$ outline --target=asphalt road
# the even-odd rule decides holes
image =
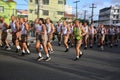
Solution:
[[[65,48],[62,46],[57,46],[55,42],[54,44],[54,48],[55,52],[54,53],[50,55],[52,59],[48,62],[43,61],[39,62],[35,61],[38,56],[36,53],[35,49],[35,45],[33,43],[30,47],[31,53],[31,55],[27,55],[23,57],[19,56],[18,57],[18,53],[15,53],[15,49],[13,45],[12,48],[13,49],[9,51],[3,50],[1,47],[0,50],[0,80],[120,80],[120,47],[115,47],[113,48],[107,47],[106,46],[104,51],[102,51],[98,48],[94,46],[93,49],[89,49],[85,51],[82,50],[84,54],[79,61],[73,61],[73,60],[75,57],[75,52],[74,48],[70,48],[70,51],[67,53],[64,52]]]

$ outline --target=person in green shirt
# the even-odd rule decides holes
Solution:
[[[75,25],[73,29],[73,34],[75,43],[76,57],[74,60],[74,61],[79,60],[79,59],[82,55],[82,53],[80,49],[82,42],[83,35],[84,37],[86,34],[85,29],[83,27],[81,22],[78,21],[80,20],[76,20],[75,23]]]

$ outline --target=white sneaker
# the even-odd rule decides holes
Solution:
[[[81,56],[83,54],[81,50],[80,53]]]

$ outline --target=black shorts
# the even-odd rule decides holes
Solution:
[[[23,35],[21,35],[21,42],[27,42],[27,35],[25,34]]]

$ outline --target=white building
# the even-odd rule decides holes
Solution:
[[[66,5],[65,6],[65,13],[70,14],[72,14],[72,6]]]
[[[99,24],[110,25],[114,25],[118,23],[120,23],[120,5],[117,5],[113,6],[104,8],[99,11]]]

